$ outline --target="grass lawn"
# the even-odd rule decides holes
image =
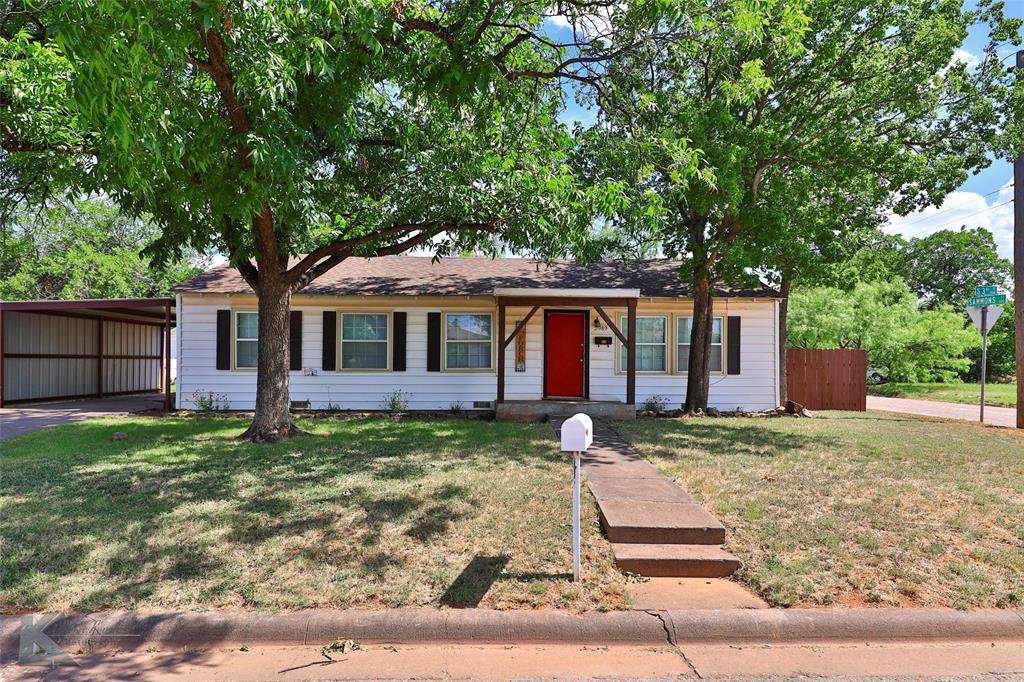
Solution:
[[[727,547],[744,561],[738,578],[775,605],[883,605],[977,607],[1019,607],[1024,600],[1024,432],[871,413],[821,412],[816,418],[649,420],[615,424],[618,431],[720,518],[727,528]]]
[[[480,605],[498,608],[618,608],[626,604],[625,578],[613,567],[609,546],[600,536],[594,504],[584,504],[583,587],[571,583],[571,464],[558,450],[549,426],[460,420],[393,419],[311,420],[300,424],[314,435],[273,446],[241,443],[232,439],[246,427],[245,420],[131,417],[89,421],[45,429],[0,444],[0,611],[63,610],[91,611],[114,608],[264,608]],[[115,431],[126,432],[127,440],[111,441]]]
[[[888,383],[868,386],[868,394],[873,395],[891,397],[923,399],[972,404],[978,404],[980,400],[980,383]],[[986,405],[1016,407],[1016,384],[995,384],[989,383],[986,387]]]

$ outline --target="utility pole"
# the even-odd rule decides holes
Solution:
[[[1018,429],[1024,429],[1024,150],[1020,150],[1014,161],[1014,190],[1013,194],[1014,210],[1014,289],[1016,380],[1017,403],[1016,410],[1016,425]],[[1018,81],[1024,79],[1024,50],[1019,50],[1016,54],[1016,67],[1015,76]]]

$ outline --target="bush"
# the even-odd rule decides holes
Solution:
[[[409,394],[401,389],[395,389],[384,396],[382,403],[385,410],[389,412],[392,416],[397,416],[407,410],[409,402]]]
[[[463,404],[459,401],[453,401],[449,407],[449,411],[453,416],[457,416],[462,414],[463,410]]]
[[[668,404],[668,398],[661,395],[654,395],[647,397],[643,404],[643,411],[660,413],[665,411]]]
[[[207,392],[197,390],[192,393],[192,399],[196,411],[201,412],[211,412],[224,411],[230,408],[226,394],[209,391]]]

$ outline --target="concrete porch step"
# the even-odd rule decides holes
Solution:
[[[664,544],[612,543],[616,564],[621,570],[649,577],[676,577],[717,578],[729,576],[740,567],[740,560],[718,546],[702,544]]]
[[[652,502],[617,499],[599,499],[600,519],[610,542],[615,543],[671,544],[694,545],[719,545],[725,541],[725,527],[699,505],[691,502]]]

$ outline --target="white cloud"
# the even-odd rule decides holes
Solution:
[[[1000,188],[998,193],[987,198],[977,193],[957,191],[950,194],[940,208],[931,207],[904,217],[891,215],[885,231],[892,234],[899,234],[906,238],[924,237],[940,230],[958,230],[962,225],[968,228],[983,227],[992,232],[1000,255],[1012,260],[1013,216],[1013,206],[1011,202],[1013,191],[1012,185],[1009,181]]]
[[[968,69],[972,69],[981,63],[981,59],[972,53],[962,48],[956,48],[950,62],[950,66],[958,62],[964,63]]]

